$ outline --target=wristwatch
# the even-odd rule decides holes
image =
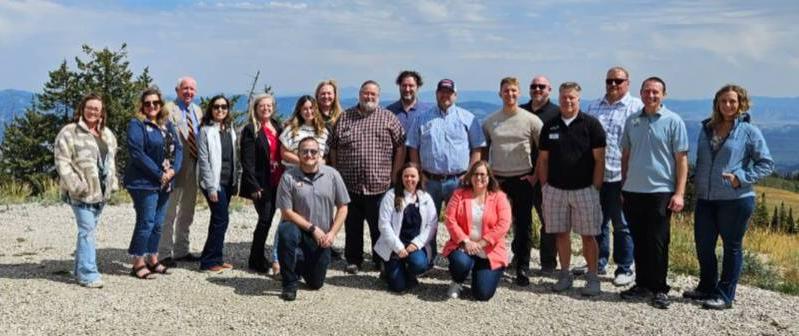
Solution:
[[[316,228],[317,227],[313,224],[311,224],[306,232],[311,233],[309,234],[313,234]]]

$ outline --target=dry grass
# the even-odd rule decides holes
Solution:
[[[792,208],[799,213],[799,193],[789,191],[775,188],[760,186],[756,186],[755,189],[757,193],[758,197],[765,192],[766,194],[766,203],[770,216],[775,206],[779,207],[781,202],[784,202],[786,209]]]

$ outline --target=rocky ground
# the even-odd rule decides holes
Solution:
[[[339,260],[332,263],[324,289],[318,291],[300,290],[297,301],[288,303],[279,299],[280,283],[272,278],[247,271],[246,260],[256,215],[249,207],[232,213],[225,254],[236,269],[219,275],[198,272],[197,264],[182,264],[170,274],[147,282],[129,276],[130,263],[126,250],[130,240],[135,216],[131,205],[112,206],[105,208],[98,231],[98,263],[106,286],[98,290],[79,287],[71,277],[76,229],[71,209],[63,205],[45,207],[31,204],[0,207],[0,334],[15,335],[194,335],[249,334],[304,335],[420,334],[539,335],[799,335],[799,297],[742,286],[738,290],[738,300],[733,310],[709,311],[680,298],[681,291],[695,286],[696,278],[680,276],[672,277],[674,304],[666,311],[655,309],[643,302],[622,302],[609,277],[603,278],[602,295],[589,299],[581,297],[577,289],[559,295],[548,290],[554,279],[535,275],[529,288],[513,285],[511,274],[506,274],[495,297],[486,304],[468,299],[446,300],[449,277],[445,267],[440,265],[421,279],[421,285],[407,294],[389,294],[375,272],[363,272],[355,276],[344,273],[344,262]],[[209,211],[198,210],[192,235],[192,250],[199,253],[206,234]],[[443,226],[439,233],[440,247],[447,236]],[[343,247],[343,233],[336,246]],[[581,287],[584,282],[578,279],[574,286]]]

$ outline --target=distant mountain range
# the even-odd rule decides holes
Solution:
[[[784,172],[799,171],[799,148],[796,144],[799,137],[799,118],[796,117],[799,106],[799,97],[752,97],[751,112],[753,123],[761,127],[770,149],[777,162],[779,171]],[[691,142],[694,145],[699,129],[699,122],[709,116],[712,108],[712,99],[697,99],[691,100],[667,99],[663,104],[680,115],[686,122]],[[458,93],[458,105],[472,112],[481,120],[500,108],[501,102],[495,91],[464,91]],[[32,92],[8,89],[10,90],[0,90],[0,139],[2,139],[4,126],[15,116],[21,115],[31,103],[34,96]],[[285,118],[290,117],[299,95],[278,96],[276,100],[278,113]],[[341,88],[343,108],[356,105],[358,88]],[[423,101],[435,102],[434,91],[425,91],[419,95]],[[396,100],[396,94],[384,93],[381,105],[387,105]],[[234,109],[242,111],[247,109],[246,100],[242,98]],[[583,98],[582,104],[584,108],[595,97]],[[167,96],[168,100],[175,98]],[[693,149],[690,156],[693,157]]]

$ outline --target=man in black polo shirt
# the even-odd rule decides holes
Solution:
[[[572,288],[573,279],[569,269],[570,265],[571,247],[570,235],[571,229],[581,235],[584,255],[588,266],[587,281],[581,293],[586,296],[594,296],[600,294],[600,285],[597,270],[598,247],[595,237],[599,232],[602,216],[598,190],[602,186],[604,170],[605,133],[598,120],[580,111],[580,85],[574,82],[564,82],[559,89],[560,116],[545,123],[541,133],[538,168],[540,180],[543,186],[543,208],[544,216],[547,220],[546,232],[556,234],[556,243],[561,264],[557,283],[551,289],[557,293]]]
[[[554,104],[550,101],[551,85],[547,77],[540,75],[533,77],[529,88],[530,101],[519,106],[532,113],[540,118],[544,124],[560,115],[560,111],[558,105]],[[541,266],[541,273],[545,275],[549,275],[553,274],[557,265],[556,254],[555,234],[546,233],[545,228],[546,226],[542,210],[542,198],[541,183],[535,183],[533,186],[533,205],[539,218],[541,225],[539,233],[540,240],[539,247],[539,254]],[[531,162],[537,162],[538,152],[538,148],[534,149],[531,154]]]

